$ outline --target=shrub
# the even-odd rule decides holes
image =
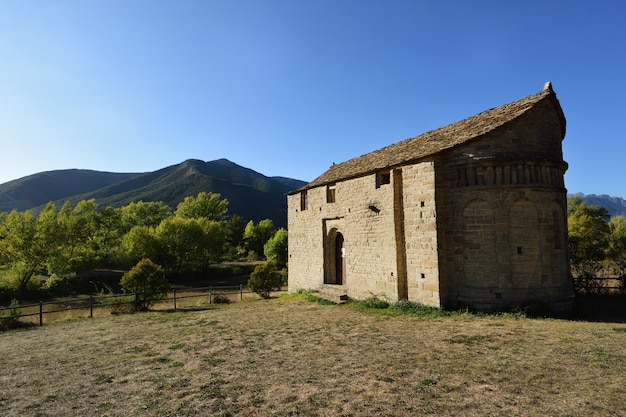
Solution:
[[[0,318],[0,330],[9,329],[19,327],[19,323],[18,320],[21,315],[21,309],[19,308],[19,304],[18,300],[14,299],[10,302],[8,313],[3,314]]]
[[[142,259],[128,272],[123,275],[120,284],[125,291],[134,293],[134,306],[137,310],[144,311],[148,309],[153,303],[166,297],[170,287],[169,283],[166,278],[165,273],[162,267],[154,263],[149,259]]]
[[[212,302],[215,304],[227,304],[231,303],[231,301],[226,295],[219,293],[214,295],[213,294]]]
[[[281,290],[283,283],[283,275],[278,271],[275,263],[271,261],[268,261],[257,266],[252,273],[248,281],[248,287],[263,298],[269,298],[271,291]]]
[[[363,306],[367,308],[378,309],[385,309],[389,307],[389,303],[385,300],[378,298],[378,296],[374,295],[373,295],[362,301]]]
[[[288,266],[286,265],[285,267],[280,270],[281,279],[282,281],[282,285],[287,285],[288,283]]]
[[[435,307],[426,306],[417,302],[416,302],[403,299],[393,304],[389,307],[392,311],[404,314],[408,314],[422,316],[430,316],[434,317],[439,316],[442,314],[441,310]]]

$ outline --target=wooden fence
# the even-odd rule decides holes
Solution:
[[[77,297],[69,298],[58,301],[41,301],[37,303],[20,305],[15,308],[9,307],[0,307],[0,320],[20,320],[21,322],[41,325],[52,322],[80,318],[90,318],[122,313],[131,311],[134,298],[134,294],[117,294],[115,295],[94,295],[86,297]],[[239,301],[246,299],[256,299],[260,298],[245,285],[237,286],[214,286],[184,289],[174,289],[163,299],[156,302],[150,309],[155,310],[178,310],[205,307],[210,304],[225,303]]]
[[[626,295],[626,277],[617,278],[611,277],[574,277],[573,282],[575,293],[581,295]]]

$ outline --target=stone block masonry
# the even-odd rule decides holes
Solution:
[[[563,161],[561,143],[565,133],[565,118],[551,86],[547,84],[542,92],[485,112],[462,121],[336,165],[306,186],[288,194],[289,261],[289,291],[332,287],[352,298],[363,299],[374,295],[392,301],[406,299],[432,306],[449,308],[468,307],[479,310],[497,310],[528,306],[560,311],[571,306],[573,291],[568,272],[566,224],[566,192],[563,180],[567,164]]]

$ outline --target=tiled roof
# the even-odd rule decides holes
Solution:
[[[561,115],[562,111],[550,83],[546,83],[542,91],[496,108],[491,109],[455,123],[427,132],[416,137],[401,141],[380,149],[332,166],[323,174],[299,190],[307,189],[339,181],[364,175],[378,170],[391,168],[434,155],[483,135],[519,117],[544,100],[549,99],[554,100]],[[565,126],[563,115],[562,119],[563,130]]]

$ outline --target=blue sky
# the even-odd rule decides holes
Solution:
[[[30,0],[4,0],[0,2],[0,183],[47,170],[78,168],[117,172],[147,172],[194,158],[207,161],[224,157],[269,176],[279,175],[310,181],[331,165],[540,91],[545,81],[551,81],[568,120],[563,156],[570,166],[565,178],[568,191],[626,197],[623,162],[626,155],[626,23],[626,2],[619,0],[573,1],[523,1],[223,0]]]

